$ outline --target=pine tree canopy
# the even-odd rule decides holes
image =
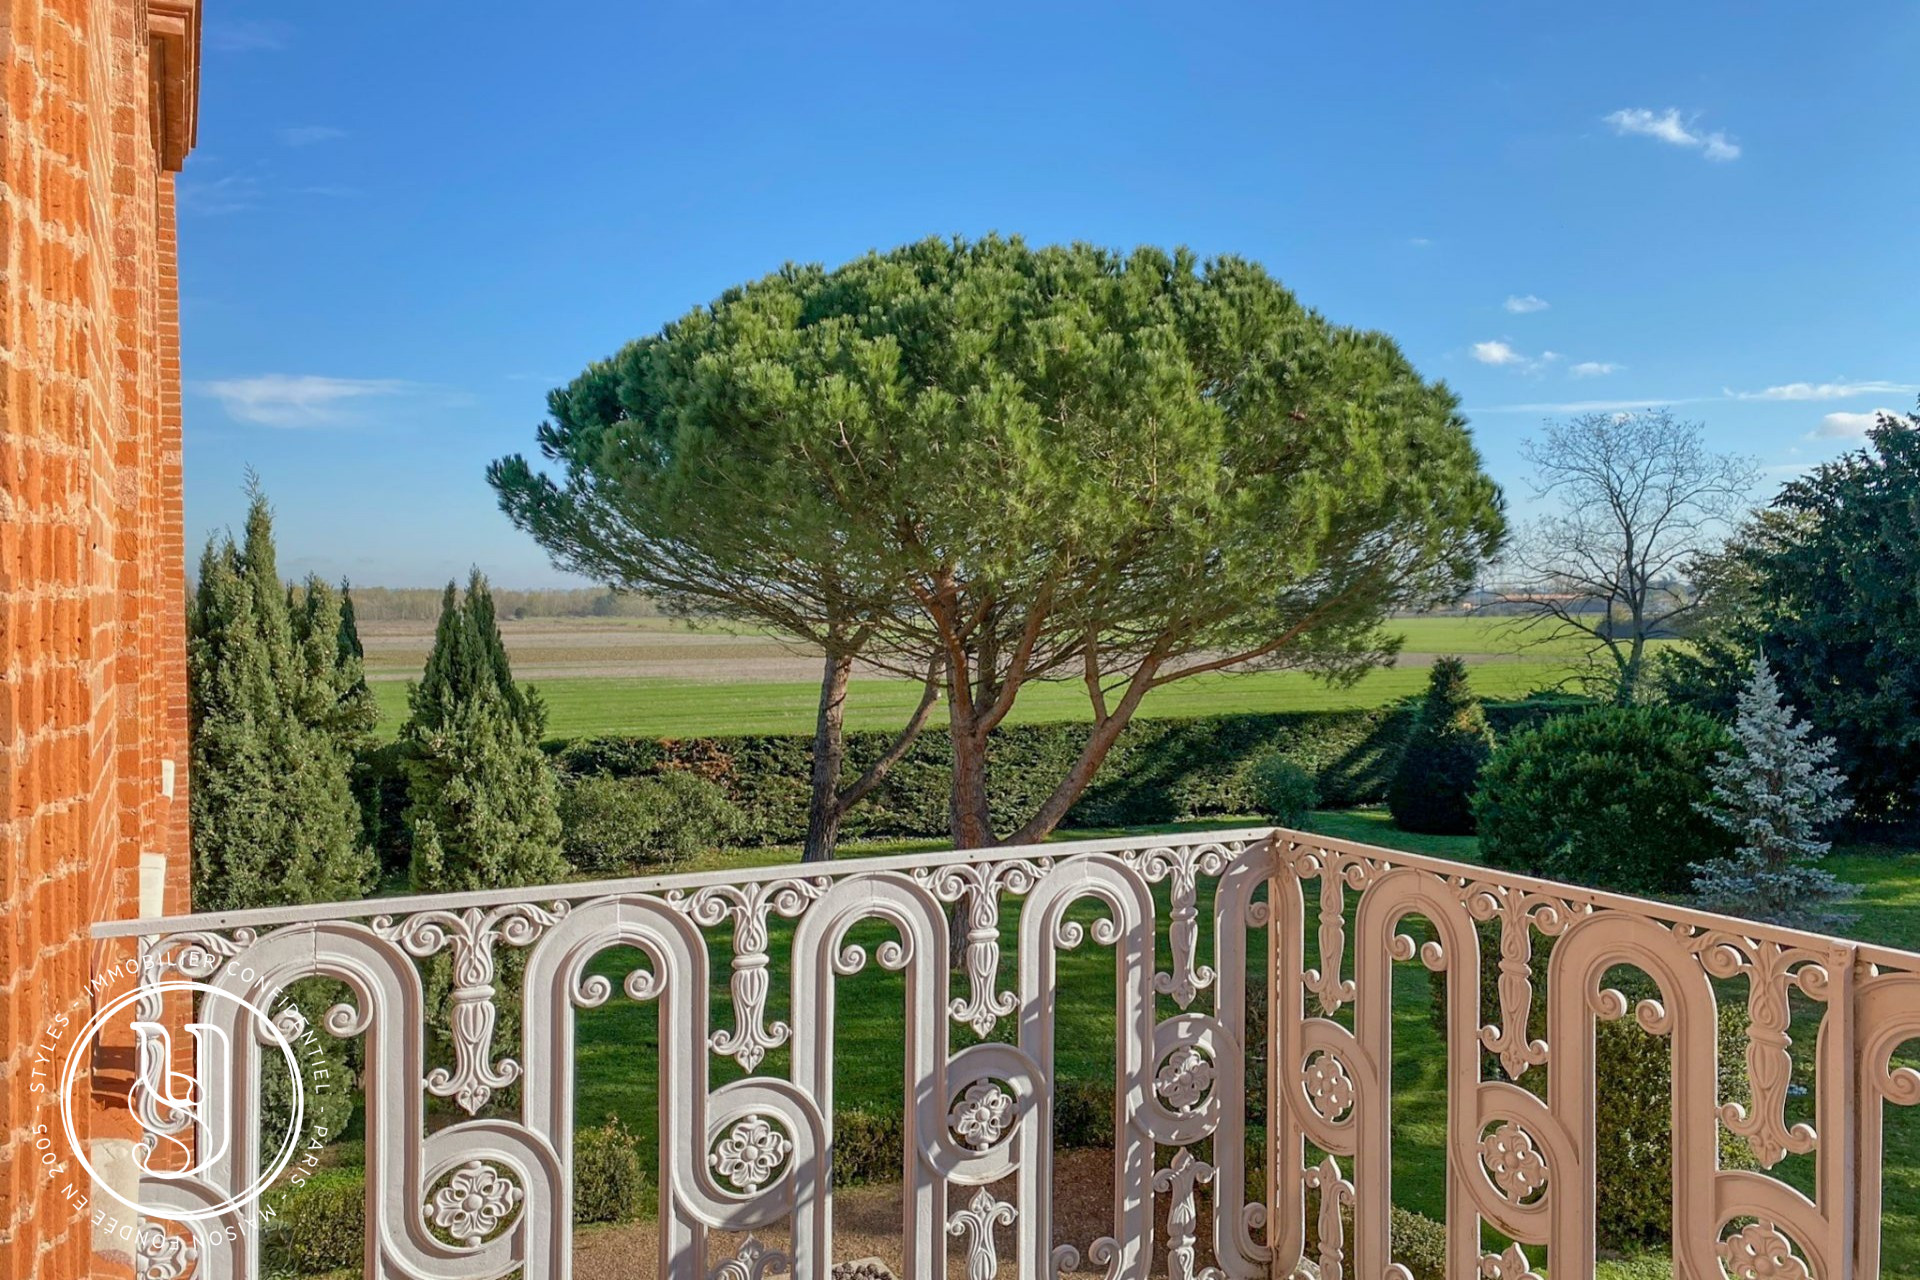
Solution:
[[[1209,670],[1267,665],[1353,679],[1394,650],[1380,624],[1392,608],[1456,597],[1502,539],[1504,515],[1449,388],[1423,379],[1388,336],[1331,325],[1251,261],[1142,249],[1130,253],[991,238],[924,241],[829,269],[797,265],[738,288],[614,354],[552,394],[538,440],[552,475],[515,455],[488,472],[506,513],[566,568],[692,609],[755,620],[918,681],[942,666],[955,759],[954,836],[962,845],[990,842],[983,744],[1029,680],[1083,681],[1095,721],[1086,749],[1014,839],[1039,839],[1061,819],[1151,688]]]

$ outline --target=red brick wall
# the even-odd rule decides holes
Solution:
[[[90,942],[93,921],[139,915],[142,856],[164,858],[165,910],[185,909],[187,872],[179,377],[172,176],[191,140],[197,24],[191,0],[0,0],[0,75],[4,75],[0,156],[0,668],[0,1277],[127,1275],[123,1248],[96,1254],[91,1224],[39,1162],[35,1125],[58,1124],[51,1093],[33,1090],[36,1048],[61,1021],[75,1029],[91,1015],[90,972],[114,954]],[[96,1107],[80,1116],[88,1143],[131,1135],[126,1114]],[[174,762],[173,796],[163,794],[164,761]]]

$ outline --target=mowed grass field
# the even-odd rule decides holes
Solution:
[[[761,633],[714,627],[695,627],[665,619],[541,619],[501,624],[518,677],[537,688],[550,710],[549,735],[556,737],[619,735],[674,737],[811,732],[817,710],[819,661],[805,646]],[[1185,717],[1242,712],[1357,708],[1381,705],[1420,691],[1434,656],[1458,653],[1473,663],[1473,687],[1484,697],[1509,698],[1552,686],[1572,672],[1579,646],[1517,631],[1510,618],[1426,617],[1392,621],[1390,628],[1404,637],[1400,661],[1349,686],[1331,686],[1301,672],[1197,675],[1153,691],[1142,705],[1141,715]],[[382,731],[391,736],[406,717],[406,682],[418,676],[432,638],[427,623],[370,623],[363,627],[369,676],[382,712]],[[919,684],[906,680],[855,676],[848,699],[847,725],[855,729],[891,729],[901,725],[919,699]],[[1085,692],[1077,682],[1036,683],[1022,690],[1010,720],[1029,723],[1085,720],[1089,715]]]

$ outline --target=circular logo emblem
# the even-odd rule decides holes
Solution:
[[[137,1214],[181,1223],[214,1218],[256,1201],[286,1169],[298,1152],[304,1112],[304,1087],[292,1033],[262,1009],[228,991],[200,982],[182,980],[154,983],[129,991],[103,1007],[83,1026],[72,1044],[59,1083],[59,1109],[68,1147],[99,1188]],[[87,1144],[81,1141],[75,1119],[75,1086],[80,1066],[111,1027],[115,1043],[134,1042],[136,1069],[125,1100],[145,1133],[133,1152],[143,1183],[206,1180],[221,1185],[217,1170],[233,1167],[239,1116],[234,1112],[235,1039],[243,1037],[265,1048],[263,1071],[285,1070],[291,1086],[284,1133],[260,1136],[276,1139],[273,1151],[250,1186],[236,1188],[221,1202],[188,1209],[141,1203],[127,1198],[88,1161]],[[194,1001],[195,1014],[183,1029],[193,1042],[197,1071],[191,1074],[174,1070],[174,1033],[165,1023],[141,1017],[156,998],[178,993]]]

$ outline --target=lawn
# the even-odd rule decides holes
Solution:
[[[818,685],[802,647],[777,644],[757,630],[646,619],[564,619],[505,624],[502,631],[518,670],[539,672],[532,682],[550,706],[549,734],[558,738],[610,734],[671,737],[812,732],[817,711]],[[1422,690],[1433,654],[1462,654],[1474,661],[1472,684],[1482,697],[1513,698],[1563,681],[1583,649],[1571,638],[1542,642],[1540,633],[1521,630],[1513,618],[1449,617],[1390,619],[1386,629],[1402,636],[1406,665],[1372,672],[1353,686],[1332,688],[1298,671],[1208,675],[1166,686],[1147,696],[1141,714],[1159,717],[1188,717],[1237,712],[1360,708],[1382,705]],[[431,635],[431,624],[384,623],[381,635],[369,639],[368,665],[385,735],[394,735],[406,715],[406,677],[422,665]],[[921,686],[911,680],[855,679],[846,710],[849,729],[895,729],[902,724],[918,700]],[[1083,687],[1074,680],[1032,685],[1023,690],[1010,719],[1015,722],[1085,721],[1090,714]]]
[[[663,677],[563,677],[533,682],[549,709],[548,736],[560,738],[599,735],[662,737],[812,733],[817,712],[819,685],[809,682],[721,682]],[[1143,716],[1187,717],[1246,712],[1363,708],[1382,705],[1422,691],[1429,676],[1424,668],[1377,669],[1350,687],[1334,688],[1299,671],[1201,675],[1155,690],[1141,703]],[[855,679],[849,694],[846,719],[848,729],[899,729],[918,701],[921,686],[905,680]],[[1566,664],[1553,660],[1512,659],[1473,667],[1474,692],[1492,699],[1514,698],[1550,685],[1566,674]],[[1076,721],[1090,718],[1084,688],[1076,683],[1036,683],[1023,689],[1008,720],[1014,723]],[[381,713],[381,733],[392,737],[406,716],[406,683],[385,680],[372,685]],[[931,723],[944,726],[945,714],[937,709]]]

